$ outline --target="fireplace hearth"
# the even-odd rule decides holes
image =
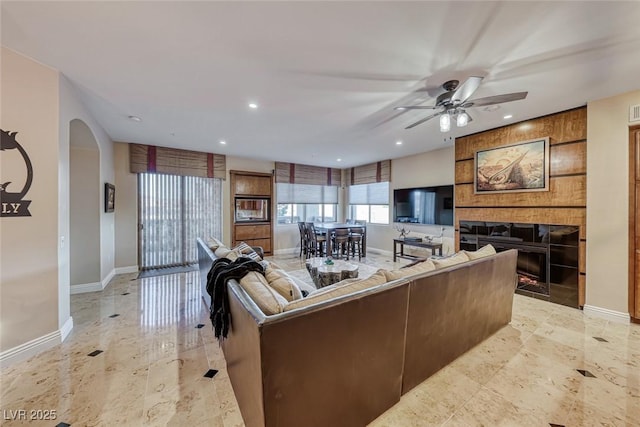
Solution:
[[[578,307],[578,264],[579,230],[577,226],[571,226],[544,224],[501,223],[469,221],[460,221],[460,249],[476,250],[488,244],[493,245],[498,252],[510,249],[518,249],[516,293],[572,307]]]

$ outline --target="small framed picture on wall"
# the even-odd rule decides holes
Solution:
[[[105,190],[104,194],[105,202],[105,212],[114,212],[115,206],[115,187],[114,185],[109,183],[105,183]]]

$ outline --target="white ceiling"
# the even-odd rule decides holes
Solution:
[[[150,2],[56,2],[2,1],[2,44],[61,71],[77,87],[88,108],[114,140],[168,146],[256,158],[344,168],[382,159],[402,157],[452,145],[452,138],[575,107],[594,100],[640,88],[640,2],[630,2],[267,2],[160,1]],[[473,98],[528,90],[527,99],[504,104],[497,111],[487,112],[481,107],[469,109],[474,121],[468,126],[442,134],[435,119],[407,131],[404,127],[432,112],[408,111],[400,114],[392,107],[403,104],[433,105],[440,85],[450,79],[464,80],[473,74],[486,77]],[[252,100],[261,106],[255,111],[246,106]],[[131,114],[143,118],[139,124],[128,119]],[[514,114],[511,120],[503,120],[504,114]]]

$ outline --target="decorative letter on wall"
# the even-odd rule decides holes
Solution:
[[[25,165],[26,171],[26,181],[22,189],[18,193],[10,191],[19,185],[12,181],[8,181],[0,183],[0,217],[13,217],[32,216],[28,209],[31,201],[23,199],[31,187],[33,176],[33,171],[31,162],[25,150],[16,140],[17,132],[9,132],[0,129],[1,136],[0,145],[0,152],[4,152],[8,150],[17,149],[21,155]]]

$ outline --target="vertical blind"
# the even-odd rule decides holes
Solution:
[[[196,237],[206,238],[210,236],[221,236],[222,226],[222,187],[220,179],[145,173],[140,173],[139,178],[140,221],[142,225],[141,238],[141,268],[146,269],[185,265],[197,262],[197,254]]]

